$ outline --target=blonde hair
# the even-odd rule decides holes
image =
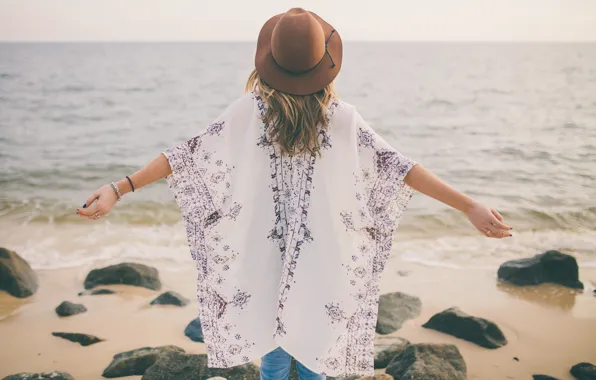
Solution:
[[[257,72],[253,70],[248,79],[246,87],[247,93],[256,89],[267,105],[267,109],[263,119],[264,123],[270,126],[269,131],[271,139],[278,144],[283,154],[295,155],[307,152],[314,154],[320,154],[320,146],[318,124],[324,129],[328,127],[327,112],[328,103],[336,96],[334,89],[333,82],[318,92],[310,95],[301,96],[288,94],[275,90],[265,83]]]

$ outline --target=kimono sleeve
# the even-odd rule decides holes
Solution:
[[[362,172],[362,181],[365,185],[368,193],[367,202],[370,213],[374,217],[377,227],[389,233],[393,232],[397,227],[400,219],[406,209],[415,190],[405,183],[405,177],[417,163],[397,150],[388,143],[363,120],[358,113],[356,119],[357,146]]]
[[[215,149],[216,139],[213,138],[214,130],[219,125],[216,123],[211,125],[193,137],[179,144],[166,149],[161,152],[169,162],[171,169],[171,174],[165,177],[168,185],[171,190],[184,218],[188,218],[193,212],[193,220],[197,217],[201,218],[206,211],[201,209],[202,203],[200,197],[204,191],[199,180],[203,167],[203,156],[211,154]]]

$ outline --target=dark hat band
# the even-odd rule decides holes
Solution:
[[[327,54],[331,60],[332,64],[331,68],[335,68],[335,63],[331,55],[328,50],[328,43],[330,39],[336,31],[334,28],[325,42],[325,51],[321,59],[312,67],[308,69],[299,71],[291,70],[285,68],[277,62],[272,52],[271,51],[271,56],[275,64],[282,70],[290,74],[295,75],[302,75],[307,73],[317,68],[321,64]]]

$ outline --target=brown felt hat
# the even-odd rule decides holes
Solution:
[[[274,16],[267,21],[262,28],[259,35],[255,60],[256,71],[267,84],[278,91],[294,95],[307,95],[315,93],[324,88],[335,79],[340,70],[342,62],[342,41],[340,36],[334,28],[316,14],[300,8],[293,8],[286,12]]]

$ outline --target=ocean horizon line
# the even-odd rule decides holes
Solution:
[[[104,44],[108,43],[113,44],[187,44],[239,44],[256,43],[256,40],[6,40],[0,39],[0,44]],[[596,44],[596,40],[373,40],[343,39],[347,43],[370,43],[393,44],[571,44]]]

